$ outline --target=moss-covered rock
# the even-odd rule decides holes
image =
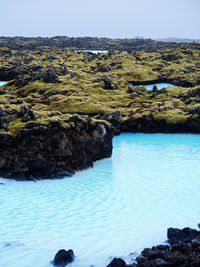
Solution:
[[[105,127],[114,129],[116,135],[122,131],[141,132],[200,132],[199,114],[200,96],[199,90],[200,76],[200,58],[199,47],[188,43],[186,47],[174,47],[170,50],[148,52],[140,51],[132,53],[126,53],[115,51],[97,55],[47,47],[39,50],[12,50],[0,48],[0,79],[10,81],[0,88],[1,122],[0,133],[3,141],[7,136],[15,143],[18,138],[22,142],[20,133],[32,131],[31,138],[39,138],[37,132],[43,131],[41,139],[45,137],[52,124],[58,123],[61,130],[77,136],[84,143],[81,133],[74,129],[84,129],[85,133],[90,129],[97,127],[93,134],[88,133],[91,139],[95,139]],[[148,91],[144,85],[154,83],[165,82],[173,83],[178,86]],[[69,156],[72,151],[68,149],[63,153]],[[18,166],[24,166],[22,162]],[[4,148],[1,153],[4,155]]]

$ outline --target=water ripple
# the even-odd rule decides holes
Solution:
[[[93,264],[97,267],[104,266],[109,262],[111,256],[126,256],[132,252],[138,252],[144,247],[163,242],[166,238],[166,230],[169,226],[180,227],[188,226],[195,227],[200,220],[199,212],[200,208],[200,197],[199,193],[200,183],[199,175],[200,171],[200,135],[140,134],[124,134],[114,138],[114,149],[112,158],[99,161],[94,164],[94,168],[85,171],[79,172],[71,178],[33,182],[19,182],[0,179],[5,184],[0,187],[1,219],[0,230],[1,234],[0,245],[0,266],[16,267],[49,267],[50,263],[58,249],[63,248],[67,249],[72,248],[77,256],[75,262],[70,265],[73,267],[87,267]]]

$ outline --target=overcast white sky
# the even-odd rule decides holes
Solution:
[[[104,37],[131,38],[135,36],[143,36],[147,38],[179,37],[186,38],[200,38],[200,0],[98,0],[6,0],[1,0],[0,11],[0,36],[56,36],[61,35],[74,36],[91,36]]]

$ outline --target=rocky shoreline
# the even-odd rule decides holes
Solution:
[[[83,120],[73,115],[66,123],[67,127],[62,125],[58,122],[52,122],[47,125],[32,123],[27,124],[15,137],[7,134],[0,134],[0,175],[7,178],[10,178],[26,180],[50,178],[59,178],[65,176],[71,176],[75,171],[84,169],[93,165],[94,161],[111,156],[112,150],[112,143],[113,131],[106,123],[100,122],[92,124],[90,119]]]
[[[9,134],[0,133],[0,175],[3,177],[24,180],[55,178],[59,178],[73,175],[75,171],[82,170],[92,166],[94,161],[112,156],[112,140],[114,135],[127,132],[138,133],[200,133],[200,121],[199,117],[193,118],[190,117],[185,123],[167,123],[166,120],[155,120],[151,115],[136,119],[132,118],[122,121],[121,112],[117,111],[106,115],[99,116],[97,120],[93,121],[90,117],[81,118],[77,115],[72,116],[62,124],[58,121],[51,122],[48,124],[44,124],[31,121],[14,136]],[[6,124],[7,114],[3,112],[1,123]]]
[[[156,120],[151,116],[146,116],[141,118],[135,119],[134,118],[126,120],[123,124],[121,128],[121,132],[143,133],[200,133],[200,120],[197,116],[197,118],[190,118],[184,123],[167,123],[166,120]]]
[[[133,264],[126,264],[125,261],[120,258],[114,258],[111,262],[107,267],[151,267],[157,266],[162,267],[178,267],[176,266],[185,267],[196,267],[200,266],[200,231],[188,227],[183,229],[171,228],[167,229],[167,236],[169,245],[162,245],[154,246],[151,248],[145,248],[137,258]]]
[[[187,227],[182,229],[172,228],[167,229],[167,244],[158,245],[151,248],[145,248],[138,257],[129,264],[127,264],[123,259],[119,258],[115,258],[105,267],[169,267],[200,267],[200,231]],[[65,267],[67,264],[72,262],[75,258],[73,250],[69,250],[61,249],[56,254],[53,261],[51,263],[55,266],[60,266]],[[197,225],[200,227],[200,224]]]

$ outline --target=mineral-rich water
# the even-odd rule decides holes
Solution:
[[[192,134],[123,134],[114,138],[114,149],[112,158],[101,160],[95,163],[93,168],[79,172],[72,177],[59,180],[48,180],[33,182],[20,182],[0,178],[0,206],[0,266],[11,267],[49,267],[51,261],[58,250],[63,248],[68,249],[73,249],[76,256],[75,261],[68,266],[77,267],[88,267],[92,265],[99,267],[106,266],[113,256],[125,257],[132,252],[139,252],[145,247],[166,242],[166,232],[168,227],[196,227],[200,220],[200,136]]]
[[[0,86],[2,86],[8,82],[5,81],[0,81]]]
[[[83,52],[88,53],[89,52],[95,54],[107,53],[109,51],[107,50],[77,50],[77,52],[81,52],[85,53]]]
[[[156,83],[158,84],[153,84],[145,85],[146,89],[148,90],[152,90],[154,85],[156,85],[158,89],[160,89],[170,87],[177,87],[175,85],[168,83]]]

